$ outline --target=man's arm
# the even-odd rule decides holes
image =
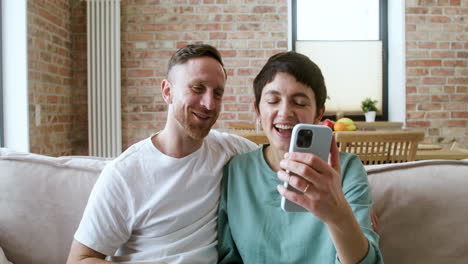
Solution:
[[[90,248],[82,244],[78,240],[74,240],[71,246],[70,254],[69,255],[66,264],[113,264],[111,263],[117,264],[117,263],[104,260],[106,256],[105,255]],[[146,262],[141,264],[167,264],[162,262]]]
[[[66,264],[87,264],[116,263],[103,260],[111,251],[116,249],[108,245],[121,245],[127,241],[130,233],[127,227],[126,219],[130,218],[130,214],[126,209],[132,207],[127,205],[126,197],[128,197],[127,192],[127,185],[113,165],[109,164],[101,173],[92,189],[88,202],[84,211],[83,216],[74,237]],[[102,245],[100,249],[95,247],[99,252],[85,245],[91,243]]]
[[[112,262],[106,261],[104,260],[106,256],[105,255],[94,250],[82,244],[78,241],[77,240],[73,240],[68,258],[66,264],[91,264],[110,263],[114,263]]]

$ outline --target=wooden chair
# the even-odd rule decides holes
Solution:
[[[452,146],[451,144],[450,150],[463,152],[464,153],[468,153],[468,149],[466,148],[462,148],[459,144],[458,142],[453,142]]]
[[[251,123],[243,122],[228,122],[227,125],[228,129],[245,130],[254,130],[256,129],[255,124]]]
[[[268,139],[264,133],[260,131],[256,133],[256,125],[254,124],[242,122],[232,122],[228,123],[228,128],[229,128],[227,132],[239,135],[250,140],[259,145],[266,144],[270,143]]]
[[[364,165],[374,164],[397,163],[410,161],[414,161],[415,159],[418,144],[424,137],[424,131],[345,131],[343,132],[336,132],[336,138],[340,152],[346,152],[353,153],[359,156]]]

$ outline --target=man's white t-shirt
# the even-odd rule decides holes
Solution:
[[[74,238],[84,245],[110,257],[107,259],[117,262],[143,262],[158,261],[177,264],[182,263],[217,263],[216,236],[216,221],[223,167],[232,156],[253,150],[258,146],[241,137],[212,130],[204,140],[203,144],[197,151],[183,158],[174,158],[161,153],[152,143],[150,137],[133,145],[106,167],[99,177],[92,191],[82,219]]]

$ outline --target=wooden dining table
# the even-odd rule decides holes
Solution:
[[[419,144],[417,150],[415,160],[433,160],[437,159],[450,160],[455,160],[468,159],[468,153],[457,150],[453,150],[443,149],[440,145],[430,144]],[[254,142],[258,144],[268,144],[268,139],[265,134],[261,131],[257,132],[255,130],[245,129],[235,130],[229,129],[227,132],[236,134],[245,137]]]
[[[468,159],[468,153],[457,150],[439,149],[441,150],[417,150],[415,159],[418,160],[432,160],[436,159],[451,160],[455,160]]]
[[[438,159],[449,160],[453,160],[468,159],[468,152],[460,150],[454,149],[443,149],[440,145],[434,144],[426,144],[420,143],[422,144],[418,144],[418,148],[417,150],[415,160],[433,160]]]

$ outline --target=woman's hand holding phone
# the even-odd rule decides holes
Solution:
[[[326,224],[338,256],[343,263],[356,263],[364,258],[369,249],[369,243],[357,221],[350,206],[345,198],[341,184],[341,168],[339,160],[339,152],[334,136],[332,139],[328,163],[314,154],[307,153],[291,152],[285,154],[285,158],[279,163],[282,170],[278,172],[278,176],[282,181],[287,182],[293,187],[300,190],[304,190],[310,184],[305,193],[298,193],[288,189],[281,185],[277,187],[281,195],[305,208],[316,217]],[[300,177],[285,173],[287,170],[302,177]]]
[[[290,185],[298,190],[307,190],[303,193],[298,193],[287,189],[280,184],[277,188],[279,193],[287,199],[303,207],[325,223],[337,223],[342,220],[347,219],[343,215],[352,212],[343,194],[341,183],[341,168],[339,158],[339,151],[333,135],[328,162],[328,163],[317,156],[310,153],[290,152],[285,154],[285,158],[280,163],[281,170],[278,173],[279,179],[290,184]],[[293,173],[300,176],[300,177],[293,175]],[[292,173],[285,173],[289,171]]]

